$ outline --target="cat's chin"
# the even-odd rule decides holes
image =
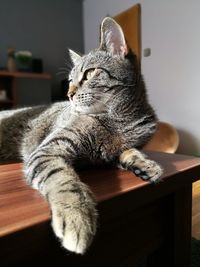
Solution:
[[[94,105],[95,106],[86,107],[88,106],[81,106],[73,107],[73,111],[81,114],[88,114],[93,115],[105,113],[105,109],[103,109],[98,106]]]

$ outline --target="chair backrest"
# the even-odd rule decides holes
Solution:
[[[171,125],[168,123],[159,121],[157,129],[155,133],[152,137],[151,139],[144,147],[145,150],[156,151],[170,153],[175,153],[178,147],[179,143],[179,135],[176,129]]]

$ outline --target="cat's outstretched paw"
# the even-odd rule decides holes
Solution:
[[[133,166],[129,166],[128,169],[132,171],[137,176],[144,180],[148,180],[153,183],[159,182],[160,180],[160,178],[163,172],[161,167],[154,161],[150,160],[145,160],[145,162],[139,162]]]
[[[84,254],[87,249],[90,245],[95,234],[96,230],[96,219],[93,213],[96,211],[91,211],[77,207],[77,208],[66,209],[58,208],[57,210],[55,207],[52,213],[52,224],[55,234],[61,239],[63,247],[70,251],[80,254]]]
[[[69,196],[66,195],[66,200],[62,199],[58,199],[53,203],[51,203],[52,215],[52,226],[55,233],[58,236],[62,243],[63,247],[72,252],[80,254],[84,254],[90,245],[96,232],[96,228],[97,214],[95,207],[95,203],[91,200],[87,200],[87,201],[83,203],[80,202],[68,204],[67,205]]]
[[[155,183],[159,182],[163,171],[159,164],[152,160],[147,159],[142,153],[135,149],[131,149],[122,153],[120,157],[120,163],[123,168],[132,171],[137,176],[144,180],[147,180],[153,183]]]

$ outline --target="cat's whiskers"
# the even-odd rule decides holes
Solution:
[[[63,70],[70,71],[71,69],[67,67],[62,67],[58,69]]]
[[[68,74],[64,71],[60,71],[56,73],[57,76],[61,75],[65,75],[67,78]]]
[[[60,69],[59,67],[59,71],[55,74],[58,75],[65,75],[66,77],[67,78],[71,70],[71,68],[69,67],[61,67]]]

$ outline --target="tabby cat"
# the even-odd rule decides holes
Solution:
[[[57,237],[61,240],[62,244],[67,250],[82,254],[86,251],[91,243],[96,231],[97,213],[95,199],[87,185],[81,182],[76,172],[76,168],[80,162],[95,164],[105,164],[110,163],[120,168],[132,171],[144,180],[157,183],[162,173],[162,169],[156,162],[147,159],[145,155],[138,150],[144,146],[156,130],[157,118],[147,99],[145,88],[141,75],[136,66],[136,57],[127,47],[122,29],[112,18],[105,18],[101,25],[101,40],[100,47],[85,56],[81,56],[70,50],[71,59],[73,63],[73,67],[69,75],[69,86],[68,95],[70,100],[46,106],[27,108],[10,111],[1,111],[0,116],[0,159],[15,159],[23,158],[24,166],[24,173],[27,181],[33,188],[38,189],[48,202],[52,213],[52,226]]]

